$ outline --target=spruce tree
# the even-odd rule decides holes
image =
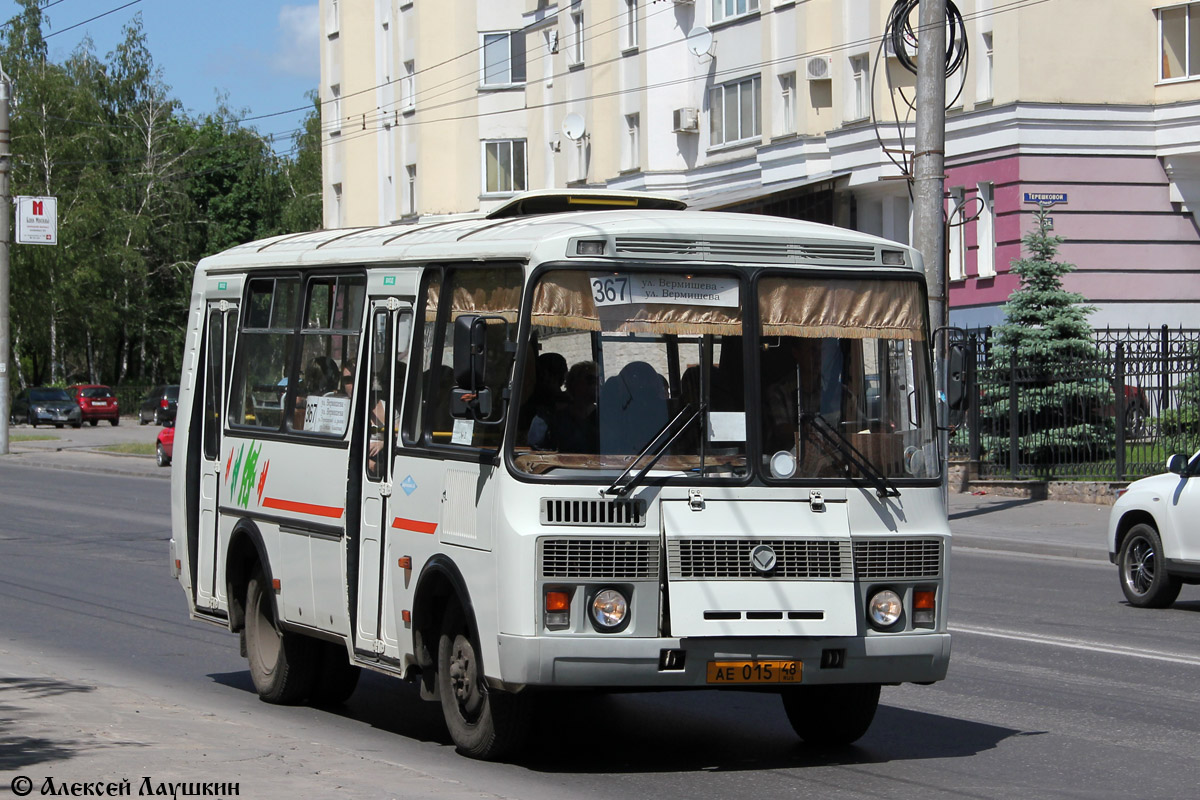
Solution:
[[[1003,308],[1006,322],[993,330],[991,358],[993,381],[980,406],[985,425],[985,443],[994,462],[1007,463],[1009,452],[1009,381],[1018,382],[1018,444],[1021,463],[1030,466],[1037,477],[1050,478],[1054,464],[1080,464],[1111,456],[1114,438],[1113,393],[1087,317],[1095,310],[1082,295],[1064,289],[1061,279],[1075,269],[1074,265],[1055,259],[1064,238],[1052,235],[1045,207],[1038,207],[1034,228],[1021,239],[1027,257],[1011,262],[1011,271],[1021,277],[1020,287],[1012,293]]]

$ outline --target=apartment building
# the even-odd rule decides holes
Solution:
[[[668,193],[699,207],[781,215],[836,224],[907,242],[911,239],[911,202],[902,167],[912,157],[914,80],[884,37],[891,0],[321,0],[325,225],[370,225],[458,212],[485,212],[522,189],[592,186]],[[953,324],[976,326],[1000,322],[1000,307],[1019,281],[1008,270],[1039,201],[1051,207],[1055,233],[1067,239],[1060,256],[1079,267],[1065,282],[1098,307],[1091,320],[1097,325],[1200,325],[1200,22],[1200,4],[1145,0],[960,0],[968,59],[947,82],[947,266]]]

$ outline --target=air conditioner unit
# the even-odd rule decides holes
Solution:
[[[892,37],[889,35],[884,38],[884,55],[888,58],[897,58],[897,55]],[[910,59],[915,59],[917,55],[916,48],[909,43],[906,38],[904,45],[904,49]]]
[[[698,109],[686,107],[673,110],[673,132],[680,133],[689,133],[698,132],[699,126],[698,115]]]
[[[806,76],[809,81],[824,80],[830,80],[832,68],[832,56],[815,56],[807,59],[806,64]]]

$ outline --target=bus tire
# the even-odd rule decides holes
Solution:
[[[439,634],[437,660],[437,677],[440,700],[449,733],[458,751],[466,756],[483,760],[495,760],[522,748],[531,723],[529,697],[488,688],[478,655],[479,647],[467,624],[464,614],[458,602],[452,602],[446,609]]]
[[[789,721],[797,735],[807,743],[818,746],[844,746],[855,742],[866,733],[876,713],[880,692],[880,684],[832,684],[791,688],[782,693],[783,705]]]
[[[345,647],[327,642],[319,642],[319,671],[309,696],[310,704],[320,707],[333,707],[342,705],[350,698],[357,686],[362,669],[349,662]]]
[[[246,649],[252,680],[259,697],[264,701],[275,704],[293,704],[302,702],[310,695],[316,675],[317,661],[316,641],[300,635],[283,631],[277,621],[272,590],[261,569],[256,567],[248,583],[246,597]]]

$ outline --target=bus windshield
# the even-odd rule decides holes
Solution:
[[[936,475],[922,297],[915,280],[839,280],[791,275],[766,275],[757,282],[754,331],[746,315],[747,283],[735,273],[555,270],[543,273],[532,287],[530,357],[517,410],[514,465],[530,474],[593,474],[600,480],[627,469],[638,455],[651,450],[634,468],[661,454],[653,469],[691,478],[737,478],[755,468],[767,480],[927,478]]]

